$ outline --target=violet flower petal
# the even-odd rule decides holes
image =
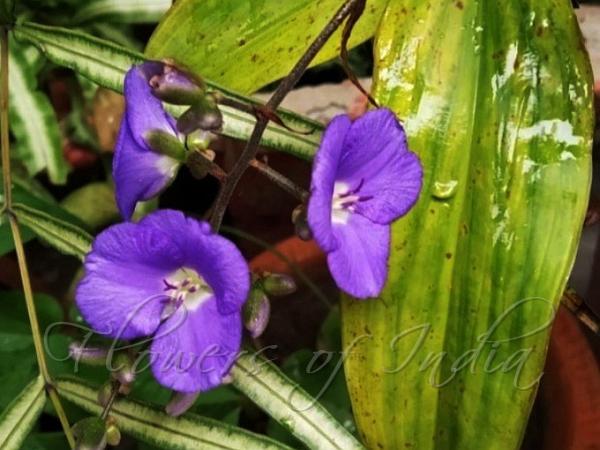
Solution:
[[[247,299],[250,287],[250,278],[249,269],[246,261],[237,248],[232,242],[212,232],[208,223],[185,217],[181,212],[172,210],[160,210],[146,217],[140,221],[140,225],[147,227],[156,227],[169,234],[173,240],[181,248],[185,255],[186,265],[196,270],[206,281],[214,292],[218,309],[222,314],[226,314],[239,311]]]
[[[145,145],[139,145],[130,130],[127,117],[123,117],[113,160],[113,173],[116,189],[116,201],[122,217],[127,220],[131,219],[137,202],[148,200],[156,196],[169,185],[174,178],[179,167],[179,162],[171,157],[153,152]]]
[[[358,214],[352,214],[345,225],[336,224],[332,229],[339,244],[339,248],[327,254],[328,264],[331,273],[336,283],[340,288],[354,297],[362,299],[379,295],[387,279],[388,267],[387,263],[390,250],[390,226],[377,224]]]
[[[242,323],[240,312],[224,315],[220,312],[215,298],[211,297],[203,302],[194,312],[181,308],[160,326],[151,346],[151,366],[153,374],[160,384],[179,392],[186,393],[209,390],[223,383],[223,379],[228,373],[240,350]]]
[[[127,72],[124,84],[124,95],[126,100],[125,117],[126,117],[133,137],[140,147],[147,147],[144,137],[148,131],[157,130],[176,135],[175,121],[165,110],[161,101],[153,95],[151,86],[144,70],[144,66],[150,64],[157,64],[153,62],[148,62],[139,66],[135,66]]]
[[[164,307],[163,279],[183,264],[183,254],[167,234],[157,229],[145,228],[129,223],[122,223],[109,228],[98,235],[84,263],[86,273],[76,289],[76,303],[84,319],[98,332],[114,338],[131,339],[151,335],[159,325],[161,312]]]
[[[422,187],[423,172],[419,157],[408,150],[405,131],[392,111],[383,108],[370,111],[353,123],[345,138],[344,149],[336,179],[344,182],[352,188],[361,187],[357,195],[368,200],[356,202],[356,212],[377,223],[388,224],[407,213],[417,201]]]
[[[332,198],[338,167],[344,146],[344,140],[352,124],[348,116],[341,115],[334,118],[328,126],[323,135],[321,146],[314,159],[311,183],[311,194],[307,212],[309,224],[315,240],[324,251],[332,251],[337,248],[338,244],[332,231],[331,220]]]

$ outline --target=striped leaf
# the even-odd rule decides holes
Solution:
[[[70,68],[100,85],[118,92],[122,92],[125,73],[133,65],[143,61],[143,55],[110,42],[76,31],[24,22],[14,27],[14,34],[17,38],[34,44],[54,63]],[[270,124],[262,140],[263,145],[304,158],[312,158],[320,140],[322,126],[314,121],[284,110],[279,113],[283,119],[291,128],[313,132],[308,136],[295,133],[276,125]],[[245,140],[249,138],[255,119],[250,115],[225,107],[221,108],[224,118],[223,135]],[[207,82],[210,87],[226,96],[251,105],[257,104],[256,101],[227,90],[216,84]],[[175,112],[182,110],[174,107]]]
[[[364,448],[349,431],[344,428],[318,401],[305,392],[299,385],[288,378],[273,365],[264,359],[248,355],[241,355],[230,372],[233,379],[233,385],[241,391],[266,412],[310,448],[322,450],[341,450],[360,449]]]
[[[60,131],[57,120],[52,107],[47,97],[37,89],[35,61],[31,56],[31,52],[25,52],[26,47],[12,41],[10,48],[9,59],[9,118],[12,131],[15,135],[20,152],[19,156],[23,161],[30,174],[34,175],[46,170],[51,181],[56,184],[65,184],[69,166],[63,157]]]
[[[248,0],[222,0],[216,1],[178,0],[163,19],[149,41],[145,54],[153,58],[171,58],[185,62],[186,66],[199,74],[230,88],[246,93],[254,92],[265,85],[286,75],[337,10],[343,4],[344,0],[296,0],[292,1],[262,0],[255,2]],[[369,0],[364,13],[355,26],[349,44],[354,46],[372,37],[388,0]],[[338,29],[311,64],[315,65],[336,57],[339,53],[341,33]]]
[[[13,184],[12,191],[14,203],[25,205],[36,210],[44,212],[63,221],[71,223],[77,226],[84,226],[84,224],[75,217],[59,206],[47,191],[44,190],[35,180],[28,178],[21,178],[13,174],[12,178]],[[14,245],[11,232],[10,227],[7,221],[2,221],[3,215],[0,219],[0,256],[14,249]],[[27,227],[23,227],[22,232],[22,238],[24,242],[28,241],[35,237],[34,233]],[[3,202],[3,194],[0,192],[0,203]],[[3,178],[0,173],[0,184]]]
[[[111,410],[111,416],[115,418],[120,430],[140,440],[163,449],[191,450],[202,449],[243,450],[290,450],[288,447],[265,436],[252,433],[246,430],[217,421],[192,414],[188,414],[175,418],[144,404],[130,400],[116,400]],[[97,390],[85,382],[71,378],[63,378],[56,381],[56,386],[60,396],[87,411],[93,414],[101,414],[102,408],[97,402]]]
[[[158,22],[162,16],[171,6],[172,0],[96,0],[89,2],[80,8],[73,19],[73,23],[78,24],[94,21],[106,21],[118,23],[151,23]]]
[[[92,237],[88,232],[69,222],[45,212],[20,203],[15,203],[12,208],[20,223],[33,231],[42,239],[63,253],[75,256],[81,259],[87,254],[91,247]]]
[[[54,63],[72,69],[100,85],[118,92],[122,92],[125,73],[133,64],[137,64],[143,61],[143,56],[137,52],[120,46],[109,41],[103,40],[79,31],[64,28],[41,25],[33,23],[23,23],[15,26],[13,30],[14,35],[17,39],[26,41],[36,46]]]
[[[388,283],[380,299],[361,302],[346,298],[343,304],[343,335],[348,354],[345,368],[357,423],[369,449],[519,449],[543,368],[551,323],[574,259],[589,195],[593,122],[592,74],[570,0],[436,1],[406,0],[389,4],[376,40],[375,97],[403,118],[411,148],[421,156],[425,170],[424,188],[415,210],[392,226],[392,250]]]
[[[40,374],[36,379],[26,386],[19,396],[14,399],[13,401],[0,416],[0,448],[4,450],[16,450],[20,449],[23,442],[33,427],[42,411],[46,402],[46,397],[44,387],[44,380]]]

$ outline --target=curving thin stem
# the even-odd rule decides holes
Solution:
[[[335,14],[315,39],[290,72],[281,82],[264,107],[264,113],[259,113],[251,136],[238,160],[222,185],[214,206],[210,222],[213,229],[217,232],[223,220],[224,214],[239,181],[251,162],[255,158],[261,138],[269,122],[269,113],[275,111],[289,92],[296,84],[307,68],[310,63],[335,31],[363,0],[347,0]]]
[[[302,188],[285,176],[271,167],[267,164],[256,159],[252,159],[249,164],[271,181],[293,196],[301,202],[305,202],[308,200],[309,194],[306,190]]]
[[[38,366],[46,386],[46,391],[52,403],[63,428],[71,449],[75,447],[75,441],[67,417],[53,385],[46,363],[44,349],[41,336],[26,259],[23,242],[16,216],[12,213],[12,187],[10,161],[8,103],[9,90],[8,79],[9,62],[8,57],[8,31],[7,27],[2,27],[0,33],[0,137],[4,201],[2,210],[8,218],[14,242],[23,289]]]

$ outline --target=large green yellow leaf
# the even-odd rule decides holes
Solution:
[[[152,58],[173,58],[197,73],[220,84],[245,93],[253,92],[270,82],[285,76],[344,1],[340,0],[295,0],[291,1],[271,0],[178,0],[164,18],[148,43],[146,55]],[[368,0],[365,12],[354,28],[349,45],[356,45],[372,37],[388,0]],[[338,30],[313,61],[313,65],[336,57],[339,53],[340,35]]]
[[[389,281],[380,299],[361,302],[346,298],[343,304],[344,345],[352,346],[345,369],[358,425],[369,448],[396,449],[518,449],[543,369],[552,318],[572,265],[589,194],[593,120],[590,66],[569,0],[437,1],[404,0],[390,3],[376,41],[375,97],[403,118],[412,149],[420,155],[425,169],[425,186],[416,208],[393,226]]]

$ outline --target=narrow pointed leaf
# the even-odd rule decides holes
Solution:
[[[177,418],[172,417],[147,405],[131,400],[120,399],[115,401],[110,413],[121,431],[149,444],[165,449],[189,450],[204,449],[237,450],[290,450],[288,447],[265,436],[259,435],[237,427],[193,414],[186,414]],[[81,380],[63,378],[56,381],[56,386],[60,396],[93,414],[99,414],[103,411],[97,400],[97,390]]]
[[[10,47],[9,60],[9,117],[11,128],[18,142],[18,148],[22,150],[20,156],[31,175],[35,175],[42,171],[46,170],[51,181],[56,184],[64,184],[69,168],[63,156],[60,131],[54,111],[48,99],[37,87],[35,67],[32,60],[25,51],[25,46],[13,42]]]
[[[66,222],[68,222],[80,227],[85,226],[82,222],[55,203],[54,199],[39,185],[33,179],[16,177],[13,173],[12,181],[13,185],[12,191],[14,204],[21,204],[42,212]],[[14,249],[14,245],[9,224],[2,215],[0,218],[0,256]],[[31,240],[35,235],[30,228],[23,227],[22,232],[22,238],[24,242]],[[0,205],[3,201],[3,194],[0,192]],[[0,173],[0,182],[4,179]]]
[[[309,395],[296,383],[291,380],[269,362],[261,358],[248,355],[241,355],[230,372],[233,379],[233,385],[248,397],[310,448],[324,450],[334,449],[341,450],[360,449],[364,448],[349,431],[344,428],[317,400]]]
[[[70,68],[100,85],[118,92],[122,92],[125,73],[134,64],[144,61],[143,55],[113,43],[76,31],[31,23],[24,23],[15,26],[14,33],[17,38],[34,44],[54,63]],[[288,111],[282,110],[280,115],[284,122],[294,129],[314,132],[309,135],[297,134],[274,124],[270,124],[262,140],[263,145],[307,159],[313,156],[320,140],[322,126],[316,122]],[[255,120],[253,116],[227,107],[220,107],[224,117],[223,135],[245,140],[249,139]],[[205,80],[209,87],[220,92],[224,95],[250,105],[259,104],[254,100],[237,94],[209,81]],[[173,111],[180,114],[182,110],[174,107]]]
[[[343,4],[344,0],[296,0],[292,1],[270,0],[251,1],[223,0],[216,2],[200,2],[193,0],[178,0],[163,19],[148,43],[146,54],[153,58],[173,58],[184,62],[188,68],[227,87],[245,93],[254,92],[265,85],[286,75],[334,14]],[[364,13],[354,28],[349,45],[354,46],[372,37],[388,0],[369,0]],[[314,65],[336,57],[339,53],[341,35],[338,29],[311,64]]]
[[[82,259],[88,252],[91,247],[92,237],[89,233],[76,225],[57,217],[24,204],[17,203],[13,205],[13,210],[17,217],[20,223],[24,225],[37,234],[40,238],[60,251],[66,254],[72,255]]]
[[[78,9],[77,13],[73,19],[73,23],[77,24],[82,23],[102,20],[117,23],[149,23],[158,22],[162,16],[171,6],[172,0],[96,0],[89,2],[82,7]]]
[[[23,389],[20,395],[13,400],[13,401],[0,416],[0,447],[4,450],[16,450],[20,449],[23,442],[33,427],[42,411],[46,402],[46,398],[43,379],[40,375]]]
[[[348,356],[345,369],[358,426],[369,448],[394,449],[519,449],[544,365],[551,324],[574,259],[589,195],[593,122],[591,68],[569,0],[443,1],[431,2],[409,0],[390,3],[377,36],[374,96],[382,104],[391,107],[405,123],[410,148],[419,154],[425,169],[424,189],[414,211],[393,225],[389,280],[380,298],[362,302],[346,298],[343,304],[343,335]]]

